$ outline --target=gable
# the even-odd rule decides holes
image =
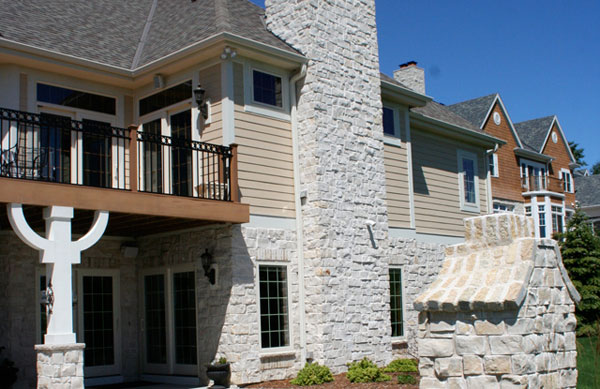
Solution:
[[[501,102],[498,98],[492,106],[482,127],[483,131],[488,134],[501,139],[507,142],[507,145],[503,146],[512,149],[516,147],[520,147],[520,141],[515,132],[512,126],[512,123],[506,112],[503,108]],[[496,124],[495,117],[499,118],[499,123]]]
[[[568,168],[569,164],[575,161],[563,132],[557,120],[554,121],[548,132],[541,152],[554,158],[557,164],[564,168]]]

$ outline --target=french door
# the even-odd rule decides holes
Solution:
[[[78,303],[77,316],[77,334],[78,342],[85,343],[84,356],[84,370],[85,377],[93,377],[115,375],[120,374],[120,341],[119,278],[117,270],[83,270],[78,270],[77,299]]]
[[[144,344],[143,357],[145,372],[151,374],[198,375],[197,359],[196,290],[196,279],[194,269],[187,267],[173,268],[147,271],[143,273],[141,283],[141,290],[143,297],[143,318],[142,327]]]

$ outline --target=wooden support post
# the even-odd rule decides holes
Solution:
[[[238,175],[238,144],[232,144],[230,145],[232,152],[232,156],[230,164],[230,177],[231,199],[232,202],[239,202],[240,200],[239,196]]]
[[[130,142],[129,147],[129,170],[130,190],[133,192],[138,191],[138,185],[137,158],[137,126],[131,125],[129,127]]]

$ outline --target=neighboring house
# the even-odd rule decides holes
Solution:
[[[244,0],[167,1],[141,0],[114,3],[64,0],[49,2],[7,2],[0,11],[5,22],[0,29],[0,103],[1,111],[0,233],[0,343],[20,370],[16,388],[54,383],[54,371],[73,387],[88,385],[142,380],[193,385],[206,382],[205,365],[218,356],[228,357],[236,384],[288,377],[300,369],[306,360],[318,360],[340,373],[348,362],[368,356],[381,364],[416,344],[417,316],[411,301],[438,272],[443,254],[443,245],[463,240],[462,218],[488,213],[492,208],[485,154],[503,142],[436,103],[420,92],[379,73],[373,1],[346,0],[344,5],[323,3],[317,10],[308,2],[267,1],[266,11]],[[314,12],[336,14],[336,19],[317,23]],[[71,242],[71,232],[84,235],[79,243]],[[362,19],[356,20],[356,7],[363,7]]]
[[[575,199],[575,190],[572,171],[578,166],[568,145],[567,140],[556,116],[551,116],[513,124],[502,100],[497,93],[448,106],[448,108],[471,122],[484,132],[506,141],[506,145],[498,150],[490,153],[488,165],[491,176],[491,188],[493,199],[493,208],[495,212],[512,211],[533,217],[540,237],[551,237],[554,232],[563,231],[565,224],[565,219],[572,210]]]
[[[590,219],[593,230],[598,234],[600,234],[600,175],[595,175],[579,176],[575,175],[576,199],[582,211],[584,211]]]

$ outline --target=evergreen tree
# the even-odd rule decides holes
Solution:
[[[581,296],[581,301],[576,308],[576,312],[578,323],[577,335],[584,336],[595,335],[597,326],[594,324],[600,321],[600,237],[594,234],[587,217],[577,205],[575,212],[568,221],[565,233],[557,234],[559,241],[563,262],[569,274],[571,280]]]
[[[569,141],[568,144],[575,159],[577,164],[581,165],[582,167],[586,165],[586,163],[584,160],[584,149],[578,145],[579,144],[572,141]]]

